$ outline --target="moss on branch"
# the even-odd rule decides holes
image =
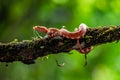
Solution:
[[[59,37],[49,38],[49,37],[47,38],[39,39],[41,38],[30,40],[24,40],[20,42],[16,41],[13,41],[9,43],[0,43],[0,62],[6,62],[21,61],[26,64],[30,64],[34,63],[34,59],[35,61],[38,57],[42,57],[50,54],[57,54],[61,52],[69,52],[71,50],[76,49],[72,47],[76,44],[76,40],[69,39],[61,37]],[[108,42],[119,41],[120,37],[120,26],[107,26],[109,27],[99,28],[88,28],[87,31],[86,35],[82,38],[78,40],[80,40],[80,42],[84,42],[86,45],[86,47],[98,45],[108,43]]]

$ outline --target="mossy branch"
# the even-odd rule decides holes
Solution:
[[[50,54],[57,54],[61,52],[69,52],[71,50],[76,49],[72,47],[76,44],[76,40],[69,39],[61,37],[59,37],[49,38],[49,37],[47,38],[39,39],[41,38],[30,40],[24,40],[20,42],[14,41],[13,41],[9,43],[0,43],[0,62],[6,62],[21,61],[26,64],[30,64],[34,63],[34,59],[35,61],[38,57],[42,57]],[[80,42],[84,42],[86,45],[86,47],[98,45],[108,43],[108,42],[119,41],[120,37],[120,26],[107,26],[109,27],[99,28],[88,28],[87,31],[86,35],[82,38],[78,40],[80,40]]]

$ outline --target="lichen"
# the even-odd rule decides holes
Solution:
[[[26,64],[31,64],[35,62],[33,61],[39,57],[43,57],[51,54],[57,54],[61,52],[65,52],[65,53],[70,51],[74,49],[73,46],[75,46],[76,42],[76,39],[69,39],[62,37],[54,37],[52,38],[46,37],[41,38],[43,39],[39,38],[35,38],[32,40],[24,40],[19,42],[17,39],[15,39],[12,41],[8,43],[1,43],[0,41],[0,62],[6,62],[21,61]],[[80,43],[84,42],[86,47],[94,46],[97,45],[104,44],[109,42],[118,41],[120,40],[120,27],[116,27],[110,26],[111,27],[97,28],[88,28],[85,36],[79,39]]]

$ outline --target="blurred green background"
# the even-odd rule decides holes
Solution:
[[[55,27],[60,28],[65,25],[68,30],[73,31],[75,27],[78,27],[80,23],[84,23],[88,25],[90,27],[97,27],[109,25],[120,25],[120,0],[0,0],[0,42],[9,42],[15,39],[16,37],[19,41],[24,40],[29,40],[33,38],[34,36],[33,32],[32,27],[36,25],[43,25],[47,27]],[[116,43],[117,42],[112,42],[114,43],[105,44],[98,46],[94,47],[94,48],[88,55],[88,64],[85,68],[84,65],[84,55],[83,55],[76,51],[75,50],[71,51],[74,54],[65,54],[63,53],[55,55],[49,55],[49,58],[39,58],[37,59],[35,64],[30,65],[26,65],[20,62],[16,62],[9,64],[8,63],[8,67],[5,67],[6,63],[0,63],[0,80],[120,80],[120,42]],[[66,64],[62,67],[57,66],[56,62],[54,61],[57,59],[59,63],[64,63]]]

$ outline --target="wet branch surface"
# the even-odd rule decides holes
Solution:
[[[69,39],[63,37],[57,36],[59,37],[48,38],[50,37],[39,39],[41,38],[30,40],[24,40],[20,42],[14,41],[13,41],[9,43],[0,43],[0,62],[7,62],[20,61],[26,64],[31,64],[35,63],[35,60],[39,57],[43,57],[50,54],[57,54],[63,52],[68,52],[76,48],[73,48],[74,45],[75,47],[76,41],[77,40]],[[79,39],[80,43],[84,42],[87,45],[84,47],[94,46],[102,44],[109,43],[107,42],[119,41],[120,37],[120,26],[107,26],[109,27],[99,28],[88,28],[87,31],[86,35],[82,38]]]

